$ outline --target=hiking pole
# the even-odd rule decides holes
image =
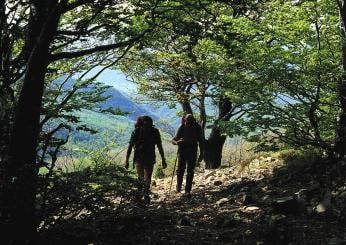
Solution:
[[[179,147],[178,149],[175,160],[174,165],[172,176],[172,177],[169,190],[169,194],[170,194],[172,186],[175,173],[176,166],[179,152]]]

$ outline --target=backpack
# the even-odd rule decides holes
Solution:
[[[149,147],[154,144],[154,132],[153,127],[147,127],[141,126],[137,128],[136,129],[137,133],[135,142],[134,147],[137,151],[141,151]]]

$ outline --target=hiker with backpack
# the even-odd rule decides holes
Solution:
[[[178,158],[177,177],[177,181],[176,192],[180,193],[184,176],[185,170],[187,167],[187,172],[185,188],[185,195],[190,198],[191,192],[195,166],[196,166],[197,154],[197,145],[199,145],[200,154],[198,160],[198,162],[202,161],[203,157],[204,147],[202,133],[202,129],[200,125],[196,121],[192,114],[188,114],[183,117],[182,123],[178,129],[176,134],[172,141],[173,145],[178,145]]]
[[[128,169],[129,167],[129,160],[133,147],[134,151],[133,164],[135,165],[139,179],[142,180],[150,187],[152,174],[154,165],[156,160],[155,151],[155,145],[157,146],[162,160],[162,167],[166,168],[167,166],[162,145],[160,134],[158,129],[154,127],[152,118],[148,116],[139,116],[136,122],[134,131],[132,132],[126,156],[125,168]]]

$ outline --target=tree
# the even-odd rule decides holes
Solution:
[[[209,146],[205,150],[206,168],[217,168],[221,165],[222,147],[227,137],[221,135],[221,131],[212,117],[208,117],[206,107],[213,104],[218,108],[219,114],[216,121],[229,120],[232,115],[233,108],[228,98],[224,96],[219,86],[230,68],[231,61],[225,55],[226,51],[212,39],[218,12],[215,5],[209,6],[193,1],[184,2],[176,1],[173,5],[176,12],[167,14],[160,25],[165,27],[153,36],[151,42],[147,42],[144,50],[142,46],[138,49],[132,51],[130,56],[123,60],[122,68],[139,86],[140,92],[155,100],[168,101],[172,104],[179,103],[184,114],[192,113],[197,108],[200,123],[205,130],[208,118],[213,125],[211,133],[207,141]],[[219,158],[212,158],[216,154]],[[215,15],[211,14],[215,10]],[[187,14],[185,9],[189,10]]]
[[[149,1],[120,1],[102,0],[96,1],[82,0],[78,1],[60,0],[53,1],[2,1],[0,6],[1,18],[0,23],[1,41],[0,54],[2,66],[0,84],[3,97],[1,103],[6,106],[1,108],[1,134],[6,137],[1,148],[1,188],[0,192],[1,206],[1,222],[12,231],[5,234],[22,234],[9,238],[5,241],[20,244],[35,243],[35,230],[38,224],[35,218],[35,207],[36,183],[38,168],[36,161],[36,153],[40,128],[40,119],[46,74],[52,64],[68,59],[76,59],[88,56],[96,59],[101,55],[113,55],[113,59],[117,60],[127,51],[129,47],[142,38],[154,28],[155,10],[156,4]],[[18,94],[13,93],[19,87]],[[16,229],[15,233],[10,229]]]
[[[346,20],[346,4],[344,0],[337,0],[337,3],[340,15],[339,23],[340,25],[341,47],[342,56],[341,59],[342,64],[341,69],[341,79],[339,80],[338,89],[339,101],[341,108],[338,120],[338,123],[336,131],[335,144],[335,150],[342,158],[346,153],[346,26],[345,28]]]
[[[248,39],[239,46],[239,60],[248,65],[238,68],[239,75],[244,77],[241,95],[253,97],[252,103],[248,104],[249,109],[242,123],[238,122],[235,128],[242,129],[249,139],[259,143],[259,149],[277,149],[285,144],[293,147],[310,146],[325,150],[331,155],[333,151],[334,131],[336,124],[336,113],[338,109],[338,104],[336,98],[336,83],[338,75],[338,41],[335,23],[337,17],[335,6],[327,1],[305,1],[292,3],[288,2],[284,4],[280,1],[271,1],[262,5],[261,17],[254,20],[247,18],[237,25],[239,29],[238,33]]]
[[[215,1],[174,1],[175,10],[174,15],[166,15],[166,22],[160,23],[165,28],[153,36],[151,42],[147,43],[144,49],[142,47],[123,60],[123,71],[133,78],[134,82],[138,84],[140,92],[154,99],[179,103],[184,114],[190,113],[194,110],[198,109],[199,119],[203,129],[209,124],[211,131],[206,142],[207,146],[204,158],[207,168],[216,168],[221,165],[222,151],[226,136],[222,131],[220,124],[231,119],[239,119],[244,113],[245,105],[250,97],[236,99],[242,96],[239,93],[243,77],[236,72],[240,63],[235,56],[240,40],[233,25],[236,19],[248,12],[253,12],[255,8],[251,4],[247,5],[237,2],[233,2],[229,5]],[[217,107],[218,115],[208,115],[206,107]]]

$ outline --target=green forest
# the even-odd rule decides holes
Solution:
[[[178,244],[346,244],[346,0],[58,0],[2,0],[0,7],[0,245],[45,245]],[[135,88],[130,95],[122,94],[115,80],[113,87],[100,80],[102,73],[113,71],[123,74],[129,87]],[[152,155],[142,150],[151,147]]]

